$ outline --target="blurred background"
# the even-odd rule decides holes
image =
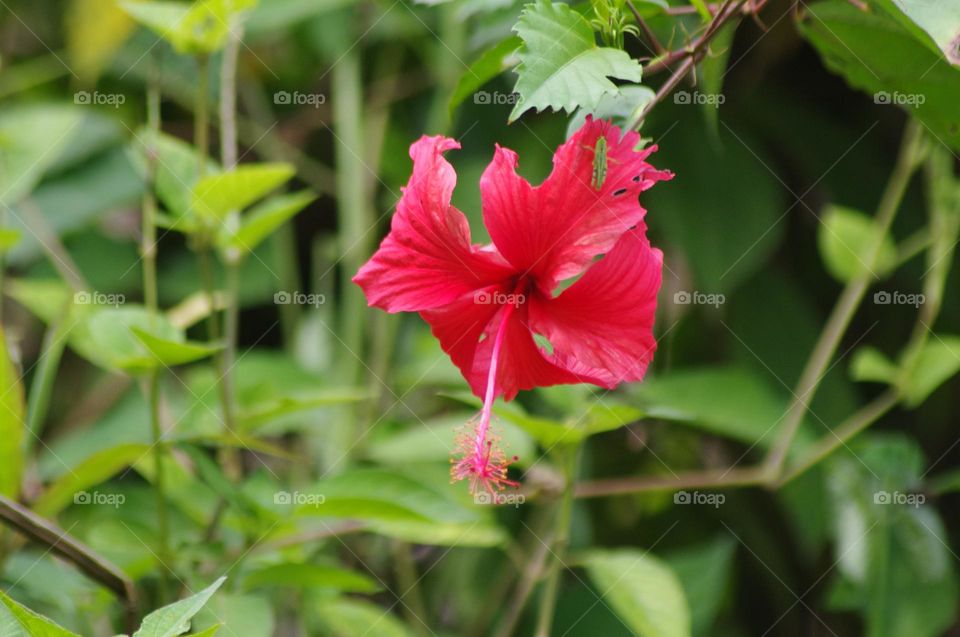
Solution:
[[[960,635],[957,610],[960,310],[954,254],[960,216],[956,150],[960,145],[960,69],[927,35],[960,33],[960,4],[943,1],[913,24],[899,2],[744,2],[673,91],[658,97],[640,131],[660,148],[649,161],[677,175],[642,195],[652,243],[666,254],[656,327],[659,348],[646,380],[608,392],[584,385],[526,391],[497,414],[523,487],[516,506],[478,506],[462,484],[449,484],[449,453],[455,430],[471,418],[480,404],[418,316],[370,310],[350,278],[379,244],[411,169],[408,146],[423,134],[449,134],[463,146],[447,155],[459,175],[453,202],[470,220],[474,243],[486,243],[477,182],[497,143],[519,152],[521,174],[538,184],[572,124],[571,112],[528,111],[511,123],[521,1],[261,0],[257,4],[220,2],[226,21],[192,23],[184,36],[163,30],[173,3],[102,0],[0,0],[0,242],[3,252],[4,407],[0,420],[0,493],[35,516],[0,532],[0,634],[33,635],[18,603],[86,637],[131,632],[142,615],[228,577],[193,621],[192,634],[221,623],[220,635],[624,635],[659,636]],[[625,35],[623,49],[642,64],[696,40],[721,6],[649,0],[622,15],[645,29]],[[774,480],[751,470],[772,457],[798,395],[813,396]],[[47,518],[104,564],[85,571],[34,529]],[[614,121],[627,122],[676,69],[672,64],[643,76],[648,92],[627,92]],[[808,395],[800,378],[813,352],[826,353]],[[573,456],[578,490],[565,489],[564,464]],[[204,166],[221,181],[196,185]],[[235,109],[229,96],[231,60],[235,61]],[[196,206],[217,218],[214,226],[189,211]],[[231,182],[234,164],[253,166]]]

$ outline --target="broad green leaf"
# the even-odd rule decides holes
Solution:
[[[146,616],[138,630],[131,637],[175,637],[181,635],[190,629],[191,619],[197,614],[210,598],[223,583],[227,577],[221,577],[212,584],[198,593],[153,612]]]
[[[654,91],[644,86],[624,86],[616,93],[604,95],[594,109],[579,108],[571,118],[568,124],[566,135],[568,139],[583,125],[588,114],[592,114],[595,118],[609,120],[614,124],[624,129],[654,96]]]
[[[145,444],[122,444],[95,453],[63,475],[47,488],[35,502],[33,508],[40,515],[52,517],[72,503],[85,504],[92,502],[87,491],[105,482],[123,469],[132,465],[150,453],[150,446]]]
[[[889,383],[895,382],[898,371],[898,367],[876,348],[865,346],[855,350],[850,369],[853,380]]]
[[[753,445],[768,447],[775,439],[789,402],[789,394],[777,392],[766,380],[747,370],[734,367],[724,368],[713,368],[677,369],[663,376],[651,376],[634,389],[639,405],[649,417],[687,423],[712,433]],[[809,442],[813,436],[802,427],[797,438],[799,447]]]
[[[195,633],[191,633],[188,637],[213,637],[219,630],[224,625],[219,623],[211,626],[199,632]]]
[[[32,611],[14,600],[0,590],[0,600],[17,623],[11,626],[0,623],[4,637],[42,637],[78,637],[80,636],[59,626],[50,620]],[[23,632],[16,633],[6,632],[11,629],[20,628]],[[4,617],[0,617],[1,623]]]
[[[222,347],[203,343],[189,342],[160,338],[138,327],[130,327],[133,333],[153,356],[163,365],[168,367],[195,361],[210,356]]]
[[[884,236],[875,263],[870,262],[868,253],[877,239],[877,227],[872,218],[859,211],[839,206],[828,206],[823,212],[818,232],[818,244],[821,256],[829,273],[840,282],[846,283],[865,270],[881,278],[894,268],[897,262],[897,249],[889,235]]]
[[[834,600],[849,609],[861,609],[866,625],[863,634],[869,637],[938,636],[953,622],[957,608],[957,575],[947,542],[947,534],[938,514],[920,490],[924,459],[916,443],[903,435],[865,435],[856,439],[828,463],[830,495],[837,561]]]
[[[506,70],[513,66],[516,51],[520,48],[522,41],[518,36],[509,36],[485,51],[481,55],[460,77],[448,104],[448,108],[451,116],[456,108],[468,97],[475,94],[479,88]]]
[[[80,130],[84,117],[83,111],[78,107],[62,105],[33,104],[28,106],[19,106],[0,111],[0,204],[13,205],[34,189],[47,170],[54,164]]]
[[[18,498],[23,469],[24,451],[23,445],[26,434],[24,416],[24,393],[18,370],[10,358],[4,330],[0,327],[0,393],[0,457],[0,494],[13,498]]]
[[[301,191],[296,193],[278,195],[270,198],[249,210],[241,219],[240,227],[235,233],[231,233],[225,229],[218,234],[218,242],[221,249],[231,248],[246,253],[251,251],[278,228],[317,198],[311,191]]]
[[[519,52],[520,64],[517,68],[518,78],[515,88],[520,97],[510,116],[510,121],[514,121],[529,109],[542,110],[548,108],[570,112],[581,106],[591,110],[597,106],[604,95],[617,93],[619,89],[609,78],[639,83],[641,79],[641,65],[622,50],[597,47],[594,33],[588,21],[568,5],[547,0],[526,5],[514,29],[524,42]]]
[[[135,23],[126,12],[114,2],[104,2],[100,0],[71,0],[63,19],[67,50],[72,68],[85,80],[94,80],[134,30]]]
[[[960,66],[960,4],[950,0],[941,1],[935,0],[875,0],[876,4],[884,8],[920,40],[945,57],[953,66]]]
[[[936,389],[960,370],[960,336],[948,335],[938,335],[934,333],[930,335],[924,347],[918,354],[912,367],[903,374],[902,386],[905,402],[908,407],[914,407],[920,404]]]
[[[690,607],[692,629],[693,635],[710,635],[713,623],[729,590],[736,542],[732,536],[721,536],[712,541],[675,551],[663,558],[680,580]]]
[[[804,18],[799,24],[801,32],[819,52],[828,68],[841,75],[854,87],[873,95],[877,104],[898,105],[923,122],[935,136],[955,149],[960,148],[960,111],[955,107],[960,100],[960,69],[949,64],[940,52],[935,52],[895,19],[884,13],[864,11],[847,2],[818,2],[806,7]],[[918,2],[911,4],[929,7],[948,3]]]
[[[318,619],[332,635],[363,635],[367,637],[412,637],[414,633],[409,629],[387,609],[365,601],[346,598],[322,601],[318,609]]]
[[[212,598],[197,615],[193,623],[195,627],[215,626],[222,623],[225,627],[225,634],[243,635],[243,637],[273,637],[276,628],[275,624],[274,611],[268,598],[254,594],[235,594],[222,592]]]
[[[109,370],[120,370],[131,373],[143,372],[158,367],[162,362],[132,330],[137,329],[154,337],[153,346],[163,348],[162,343],[184,343],[184,333],[172,325],[163,315],[150,313],[146,308],[130,304],[120,307],[96,307],[82,317],[69,337],[74,350],[92,362]],[[173,352],[173,345],[163,351],[170,354],[184,354],[180,351]],[[196,354],[196,350],[188,348],[189,352]]]
[[[22,237],[22,233],[19,229],[7,228],[0,228],[0,253],[4,253],[14,247],[19,242]]]
[[[228,0],[199,0],[195,3],[174,1],[122,2],[121,7],[136,20],[170,42],[180,54],[211,54],[222,48],[226,40],[232,3]]]
[[[53,322],[63,311],[71,301],[73,294],[68,286],[60,279],[24,279],[5,280],[5,292],[46,324]]]
[[[379,591],[382,587],[370,577],[358,571],[306,563],[294,563],[288,562],[262,567],[252,571],[242,581],[245,590],[267,587],[285,587],[309,589],[327,589],[346,592],[371,593]]]
[[[456,547],[490,547],[503,546],[509,542],[510,536],[500,527],[490,522],[463,522],[457,523],[435,522],[425,522],[410,520],[380,520],[371,523],[370,530],[378,534],[402,540],[414,544]]]
[[[193,208],[200,216],[210,220],[221,220],[230,212],[242,210],[260,199],[290,179],[295,172],[292,165],[279,163],[271,164],[245,164],[231,170],[205,176],[193,186]]]
[[[642,550],[618,549],[589,551],[576,560],[585,567],[599,595],[618,615],[636,636],[643,637],[689,637],[691,633],[691,618],[689,606],[679,579],[667,564]]]

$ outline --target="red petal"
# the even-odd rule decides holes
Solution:
[[[430,324],[434,335],[468,382],[475,395],[482,398],[484,394],[495,335],[506,306],[475,304],[472,298],[463,298],[444,308],[420,313],[422,318]],[[497,373],[497,395],[502,395],[506,401],[514,398],[518,391],[564,383],[599,382],[589,377],[583,379],[572,371],[556,365],[539,349],[527,324],[527,304],[522,304],[511,312],[501,348]],[[500,293],[507,294],[510,290],[504,287]]]
[[[553,359],[560,365],[578,375],[584,372],[600,381],[586,380],[612,389],[621,382],[641,381],[657,347],[653,332],[657,295],[661,283],[662,253],[650,245],[641,226],[624,234],[609,253],[586,271],[582,277],[556,298],[535,297],[530,304],[530,325],[534,331],[545,336],[554,348]]]
[[[391,230],[373,256],[352,279],[363,288],[370,306],[376,306],[391,312],[416,311],[441,307],[466,294],[509,276],[512,269],[492,247],[483,249],[471,244],[469,225],[462,212],[449,204],[456,181],[455,171],[442,155],[444,151],[460,147],[456,141],[442,136],[424,136],[410,147],[410,155],[414,162],[413,172],[400,200],[391,224]]]
[[[655,169],[644,160],[656,147],[634,152],[641,139],[636,132],[630,131],[620,138],[620,129],[606,122],[588,118],[583,127],[558,149],[553,158],[554,168],[543,184],[535,188],[516,173],[517,153],[498,146],[493,160],[480,179],[485,224],[500,253],[520,271],[532,273],[543,293],[550,294],[559,282],[582,272],[596,255],[606,253],[622,234],[642,220],[646,211],[638,203],[638,195],[658,181],[672,178],[672,173]],[[594,149],[599,136],[605,137],[607,144],[607,170],[601,188],[597,190],[593,182]]]

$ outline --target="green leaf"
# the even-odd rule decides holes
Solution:
[[[685,548],[664,556],[664,560],[676,574],[682,585],[690,607],[692,628],[695,635],[709,635],[714,621],[729,589],[732,573],[732,566],[737,542],[731,536],[721,536],[707,543]]]
[[[914,364],[902,376],[902,388],[905,404],[909,407],[915,407],[922,403],[931,393],[960,370],[960,336],[948,335],[938,335],[933,333],[917,355]]]
[[[85,494],[86,490],[106,482],[118,472],[145,457],[150,451],[150,446],[145,444],[122,444],[94,453],[69,471],[65,473],[49,487],[44,492],[35,502],[33,508],[39,514],[48,517],[52,517],[74,502],[85,504]]]
[[[191,633],[188,637],[211,637],[216,634],[223,625],[218,623],[211,626],[199,632],[195,633]]]
[[[171,324],[163,315],[151,312],[144,307],[130,304],[122,307],[97,307],[85,314],[71,333],[70,342],[74,350],[95,364],[109,370],[119,370],[131,373],[144,372],[163,364],[163,359],[158,357],[150,348],[154,347],[163,355],[177,361],[177,356],[196,355],[206,346],[184,343],[183,332]],[[140,336],[135,334],[134,329],[153,337],[149,347]],[[184,348],[178,348],[176,344],[182,344]],[[204,355],[210,354],[204,349]]]
[[[567,128],[566,136],[568,140],[584,123],[588,114],[592,114],[595,118],[609,120],[614,124],[624,128],[635,118],[655,95],[654,91],[644,86],[623,86],[617,93],[604,95],[594,109],[588,109],[583,107],[579,108],[571,118]]]
[[[224,249],[231,248],[246,253],[250,252],[279,227],[316,199],[313,193],[305,190],[295,193],[278,195],[270,198],[253,208],[242,217],[240,227],[235,233],[231,233],[225,229],[218,235],[218,243],[220,248]]]
[[[184,633],[190,629],[190,622],[227,578],[221,577],[212,584],[198,593],[155,611],[146,616],[138,630],[131,637],[175,637]]]
[[[869,346],[865,346],[857,349],[853,357],[850,368],[852,379],[859,381],[866,381],[888,383],[895,383],[898,372],[898,366],[877,349]]]
[[[529,109],[542,110],[548,108],[573,112],[578,106],[595,109],[604,95],[617,93],[619,89],[608,77],[639,83],[642,75],[641,65],[622,50],[598,47],[590,23],[568,5],[547,0],[539,0],[535,3],[526,5],[514,29],[524,42],[519,54],[521,62],[517,69],[518,76],[515,91],[520,97],[509,118],[512,122]]]
[[[19,496],[23,465],[25,428],[24,413],[24,394],[19,372],[10,357],[6,340],[6,333],[0,327],[0,403],[0,495],[15,498]]]
[[[275,630],[274,612],[269,599],[263,596],[247,594],[234,594],[223,592],[212,598],[205,608],[198,613],[193,626],[215,626],[221,623],[227,627],[227,632],[246,637],[273,637]]]
[[[726,75],[728,61],[738,23],[733,21],[724,26],[710,42],[708,52],[700,63],[700,84],[703,94],[717,96],[722,95],[723,81]],[[719,131],[719,101],[714,100],[705,102],[700,106],[706,120],[708,128],[715,138]]]
[[[332,635],[363,635],[367,637],[412,637],[413,633],[386,609],[368,602],[345,598],[321,601],[318,610],[318,619]]]
[[[828,68],[844,77],[854,87],[873,95],[878,104],[897,104],[922,121],[936,137],[956,149],[960,148],[960,111],[955,107],[960,100],[960,69],[949,64],[941,53],[935,52],[895,19],[881,12],[862,11],[849,2],[819,2],[808,6],[799,27],[801,32],[817,49]],[[918,2],[910,4],[927,7],[951,3]]]
[[[942,53],[950,64],[960,67],[960,4],[950,1],[875,0],[875,2],[893,16],[921,41],[937,52]]]
[[[122,2],[121,7],[134,19],[170,42],[180,54],[211,54],[223,47],[228,33],[231,3],[226,0],[199,0],[195,3],[167,1],[135,2]]]
[[[11,279],[5,282],[5,292],[26,308],[44,323],[49,324],[62,314],[63,310],[71,300],[73,295],[69,287],[61,279]]]
[[[846,283],[867,269],[878,278],[882,278],[894,268],[897,262],[897,249],[889,235],[884,236],[875,264],[869,263],[869,252],[877,238],[877,227],[873,219],[862,212],[840,206],[831,205],[826,208],[822,215],[818,233],[818,244],[825,266],[832,276],[842,283]]]
[[[22,237],[22,233],[19,229],[7,228],[0,228],[0,254],[7,252],[19,242]]]
[[[0,600],[6,607],[16,622],[12,628],[20,627],[23,631],[23,637],[78,637],[80,636],[61,627],[50,620],[32,611],[14,600],[0,590]],[[0,623],[4,637],[20,637],[20,635],[7,632],[10,626]],[[4,619],[0,615],[0,620]]]
[[[515,52],[520,48],[522,41],[518,36],[509,36],[487,50],[461,75],[448,103],[448,109],[451,116],[456,108],[467,98],[472,95],[482,86],[504,71],[513,66],[512,62]]]
[[[205,176],[193,186],[193,208],[200,216],[210,220],[221,220],[230,212],[242,210],[263,197],[290,179],[295,173],[293,166],[283,163],[244,164],[232,170]]]
[[[246,590],[267,587],[287,587],[309,589],[327,589],[345,592],[372,593],[383,589],[378,583],[366,575],[356,571],[334,567],[303,563],[292,563],[288,562],[266,566],[250,572],[243,580],[243,585]]]
[[[156,359],[163,365],[169,367],[199,360],[211,355],[220,349],[220,346],[209,345],[204,343],[186,342],[158,337],[138,327],[130,327],[133,333]]]
[[[586,569],[601,598],[606,602],[635,634],[641,637],[689,637],[691,633],[691,618],[690,611],[680,580],[667,564],[643,551],[635,549],[591,550],[578,559]]]
[[[255,406],[242,410],[238,417],[239,427],[247,430],[257,428],[287,416],[307,412],[319,408],[358,402],[371,398],[371,393],[367,389],[344,387],[345,388],[329,387],[324,389],[285,394],[279,391],[271,393],[265,400],[257,401]]]

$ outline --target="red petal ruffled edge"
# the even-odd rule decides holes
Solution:
[[[480,179],[484,219],[494,243],[504,258],[519,270],[533,275],[543,293],[550,294],[559,282],[582,272],[597,255],[607,252],[627,230],[642,221],[646,211],[638,202],[638,195],[658,181],[673,178],[670,171],[655,169],[644,160],[657,148],[652,146],[641,151],[633,150],[640,142],[640,136],[631,130],[621,137],[621,129],[606,122],[588,117],[584,125],[555,152],[553,170],[544,183],[535,188],[516,173],[517,155],[513,151],[497,146],[493,160]],[[594,157],[600,136],[606,140],[606,168],[602,183],[596,183],[594,172]]]
[[[410,146],[410,155],[414,163],[412,175],[402,195],[391,223],[391,229],[377,251],[352,279],[364,290],[369,304],[390,312],[417,311],[441,307],[468,293],[501,280],[513,270],[493,248],[479,249],[471,244],[469,225],[464,215],[449,203],[456,181],[455,171],[441,153],[461,147],[455,140],[441,136],[425,136]]]
[[[659,250],[651,247],[642,226],[626,232],[609,253],[587,270],[582,277],[556,298],[534,297],[529,310],[531,328],[548,339],[555,350],[551,360],[580,377],[581,382],[592,382],[611,389],[622,382],[641,381],[657,347],[653,332],[658,290],[661,284],[663,254]]]

